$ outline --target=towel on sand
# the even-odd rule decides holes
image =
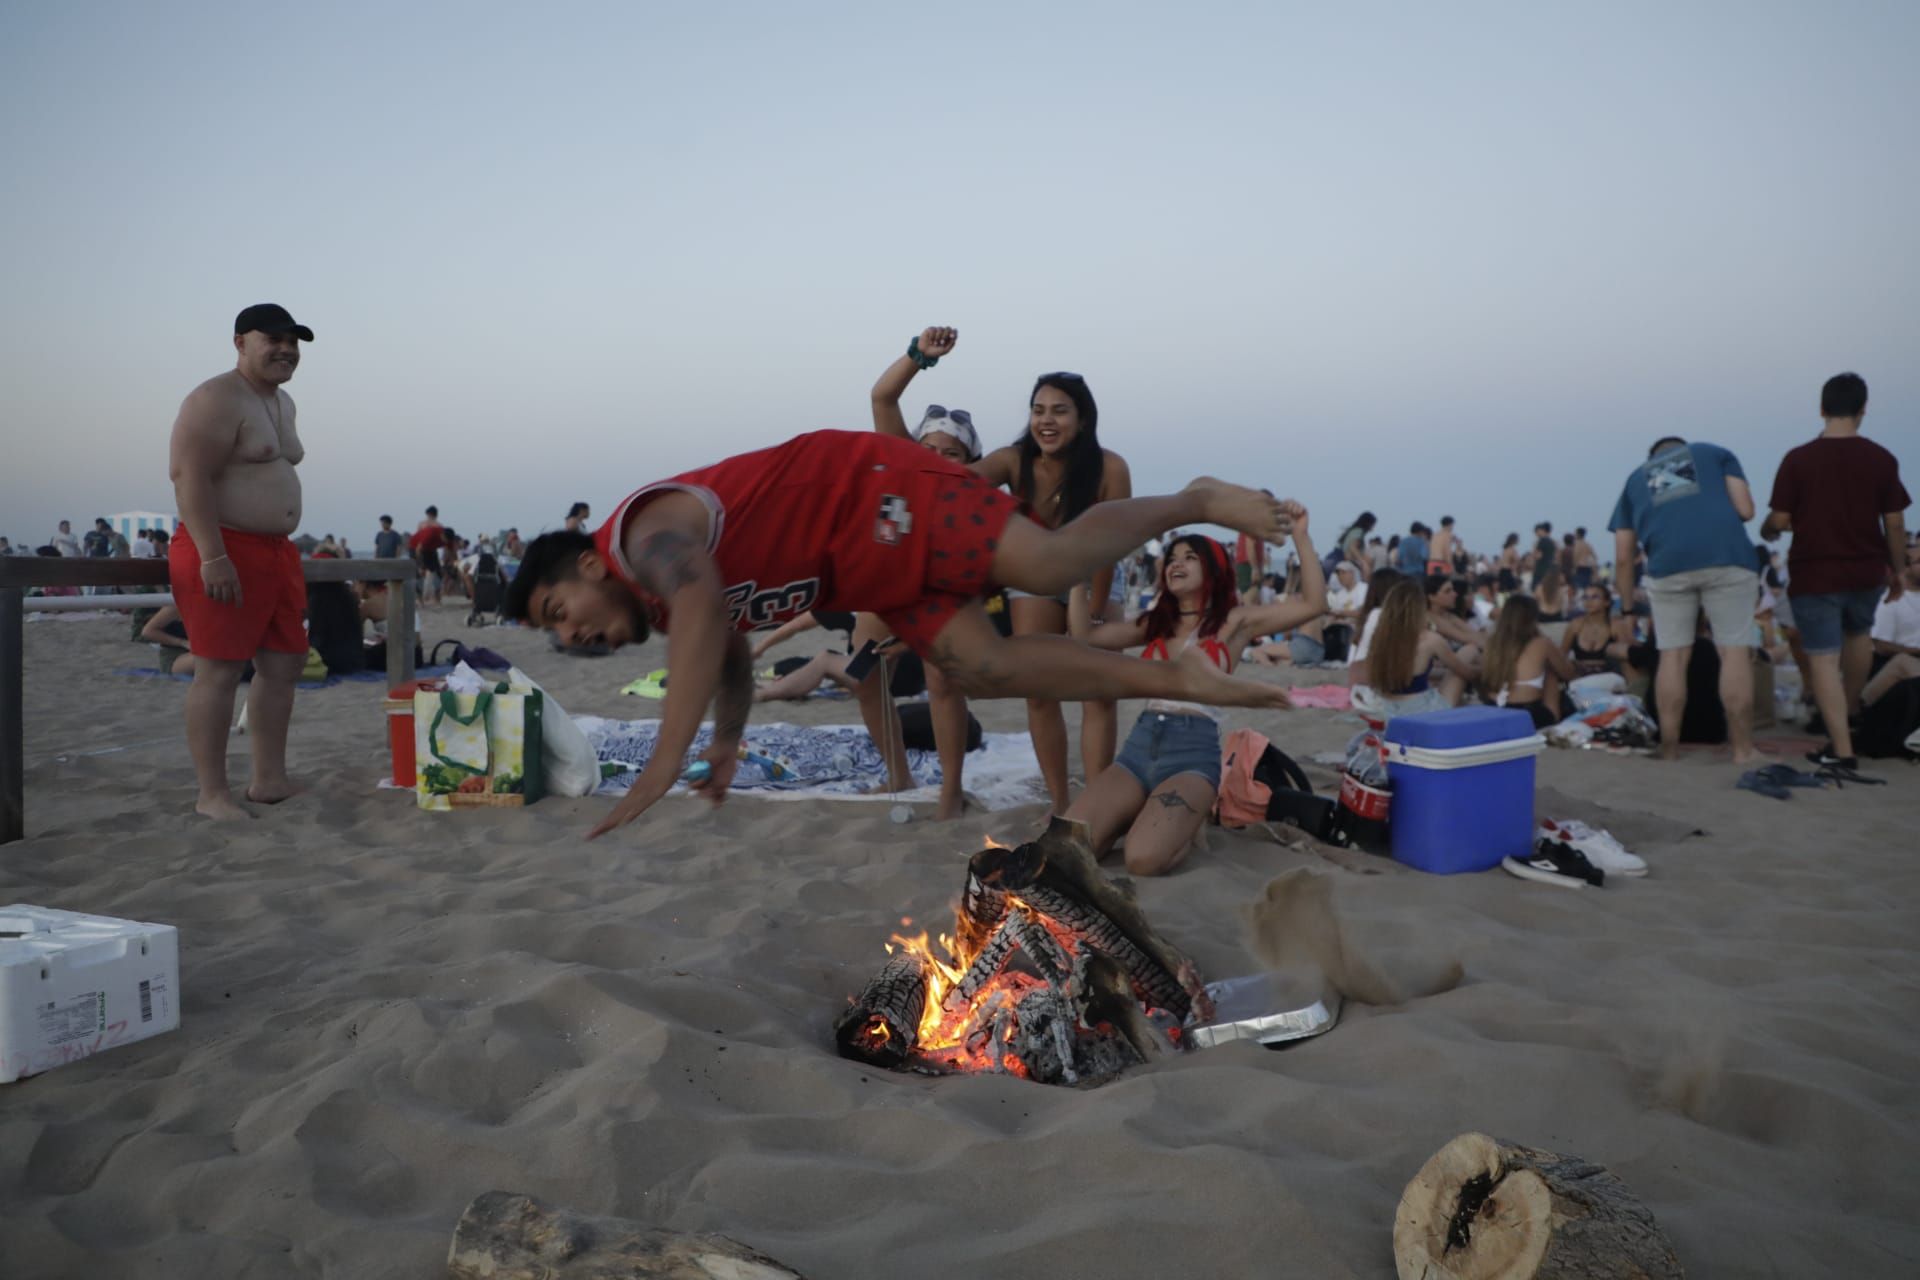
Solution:
[[[749,750],[777,759],[797,776],[788,781],[773,781],[752,762],[741,762],[730,789],[775,798],[840,798],[894,800],[895,796],[871,789],[885,782],[885,772],[880,754],[863,726],[843,725],[807,727],[781,723],[751,724],[745,738]],[[982,748],[965,756],[965,790],[989,811],[1046,801],[1029,734],[985,734]],[[614,720],[583,716],[575,717],[603,765],[620,766],[603,781],[599,794],[622,795],[652,756],[659,728],[658,720]],[[899,793],[901,802],[937,802],[941,771],[936,753],[909,750],[906,757],[920,788]],[[686,761],[691,764],[711,741],[711,724],[702,728]]]
[[[1287,692],[1295,707],[1344,710],[1351,709],[1350,686],[1329,683],[1322,685],[1291,688]]]

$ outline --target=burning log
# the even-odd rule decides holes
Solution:
[[[1008,876],[1022,877],[1021,883],[1028,882],[1042,855],[1026,847],[1027,852],[990,846],[970,860],[968,881],[959,912],[957,941],[963,952],[969,954],[978,951],[1004,918],[1007,908],[1007,897],[1002,880]]]
[[[884,1068],[902,1065],[915,1046],[928,992],[927,961],[912,951],[903,951],[893,957],[833,1025],[840,1053]]]
[[[1671,1245],[1643,1204],[1608,1170],[1584,1160],[1502,1142],[1469,1132],[1444,1145],[1406,1186],[1396,1214],[1393,1237],[1397,1273],[1404,1280],[1682,1280],[1684,1272]]]
[[[651,1229],[623,1219],[590,1216],[554,1208],[525,1195],[493,1190],[474,1199],[461,1216],[448,1253],[448,1280],[668,1280],[805,1280],[799,1274],[727,1237]]]
[[[969,1003],[978,998],[990,983],[1006,968],[1018,945],[1015,931],[1010,921],[1004,920],[980,949],[949,997]]]
[[[1144,1061],[1151,1062],[1178,1052],[1171,1041],[1144,1013],[1135,999],[1131,982],[1118,963],[1107,955],[1096,953],[1086,956],[1083,973],[1087,992],[1086,1013],[1088,1021],[1103,1021],[1112,1025]]]

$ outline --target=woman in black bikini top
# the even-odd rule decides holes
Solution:
[[[1619,625],[1611,616],[1612,596],[1605,584],[1593,583],[1582,591],[1583,612],[1568,625],[1564,638],[1565,652],[1582,675],[1616,669],[1614,646],[1625,639],[1619,633]]]

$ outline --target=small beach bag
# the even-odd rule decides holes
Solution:
[[[1214,819],[1222,826],[1237,828],[1263,823],[1291,824],[1319,840],[1337,844],[1346,843],[1335,820],[1336,808],[1331,798],[1313,795],[1311,783],[1297,763],[1273,745],[1265,737],[1247,728],[1229,733],[1222,747],[1222,777],[1214,808]]]
[[[504,682],[477,693],[460,693],[445,689],[418,689],[414,696],[417,807],[439,811],[468,807],[517,807],[536,802],[545,792],[543,717],[544,697],[537,688],[516,690]]]

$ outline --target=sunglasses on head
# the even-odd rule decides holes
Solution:
[[[1052,380],[1069,380],[1077,382],[1085,382],[1084,377],[1077,373],[1065,371],[1056,371],[1040,375],[1039,381],[1044,382]]]
[[[956,410],[950,411],[939,405],[929,405],[925,412],[924,419],[947,419],[964,426],[971,428],[973,424],[970,412],[963,410]]]

